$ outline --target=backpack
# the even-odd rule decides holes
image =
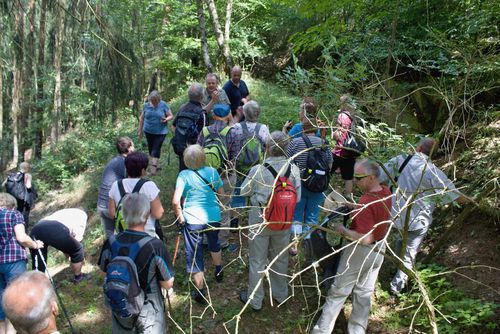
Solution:
[[[290,222],[292,221],[297,199],[296,189],[290,179],[291,165],[289,164],[284,176],[279,176],[275,169],[266,162],[263,166],[271,173],[276,181],[272,193],[264,210],[263,215],[266,222],[268,222],[267,228],[274,230],[288,230],[291,226]]]
[[[122,208],[122,202],[124,197],[127,193],[125,191],[123,184],[123,180],[118,180],[117,183],[119,191],[121,197],[116,208],[115,215],[115,231],[121,232],[125,230],[126,229],[126,225],[123,217]],[[142,187],[144,183],[148,182],[150,180],[141,178],[136,184],[133,189],[131,193],[138,193]]]
[[[26,199],[27,191],[24,181],[24,173],[17,171],[19,172],[12,173],[8,175],[7,179],[5,184],[6,192],[10,194],[19,201],[20,200],[24,201]]]
[[[328,148],[320,146],[313,146],[310,140],[306,135],[301,135],[308,149],[307,156],[306,166],[302,173],[303,186],[311,192],[322,192],[328,190],[329,180],[329,168],[327,156]]]
[[[262,161],[263,156],[264,152],[264,144],[258,135],[261,125],[260,123],[257,123],[253,132],[253,133],[248,130],[247,122],[244,121],[240,123],[243,132],[243,136],[241,142],[241,149],[238,156],[237,161],[237,169],[241,172],[246,175],[252,167]]]
[[[341,112],[348,116],[351,120],[351,125],[347,136],[342,145],[344,152],[346,152],[348,156],[352,157],[356,157],[361,155],[366,149],[366,144],[364,139],[360,137],[357,131],[356,126],[357,126],[356,122],[352,117],[349,112],[341,111]],[[362,126],[364,127],[364,122],[362,122]]]
[[[226,164],[228,160],[228,151],[226,146],[225,139],[227,134],[232,128],[228,126],[218,133],[219,132],[210,132],[208,127],[204,127],[202,132],[204,137],[204,150],[206,158],[206,164],[220,172]]]
[[[200,117],[204,117],[203,114],[203,110],[200,108],[188,108],[189,104],[183,105],[176,117],[176,125],[174,135],[171,141],[174,153],[181,156],[188,145],[196,143],[199,133],[197,128],[197,124]]]
[[[138,316],[144,304],[145,298],[145,294],[140,285],[137,268],[135,260],[142,247],[155,238],[150,236],[146,236],[134,243],[130,244],[125,244],[118,241],[115,235],[111,235],[109,239],[111,254],[111,260],[107,266],[106,271],[106,275],[103,287],[104,293],[104,298],[107,305],[117,317],[124,318],[132,318]],[[124,248],[127,248],[126,256],[119,255],[119,251]]]

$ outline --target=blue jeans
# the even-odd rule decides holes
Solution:
[[[245,178],[240,178],[239,176],[236,182],[232,199],[231,207],[234,208],[238,208],[245,207],[246,203],[246,197],[242,196],[240,196],[241,186]]]
[[[215,253],[221,251],[220,242],[218,238],[219,230],[211,230],[200,232],[202,230],[206,230],[212,227],[219,228],[221,223],[214,223],[212,224],[197,225],[185,224],[183,231],[185,245],[186,259],[187,272],[190,273],[204,272],[204,251],[202,243],[204,233],[207,237],[208,243],[208,250]]]
[[[311,225],[318,225],[319,214],[320,210],[319,206],[323,203],[324,199],[323,193],[312,192],[308,190],[304,187],[301,187],[301,200],[297,204],[295,208],[293,220],[294,222],[290,231],[294,235],[306,234],[305,239],[311,238],[309,233],[311,229]]]
[[[22,260],[14,262],[0,264],[0,301],[4,291],[7,286],[12,281],[26,271],[26,264],[27,264],[26,260]],[[5,315],[1,303],[0,304],[0,321],[5,321]]]

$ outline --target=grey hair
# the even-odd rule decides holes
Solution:
[[[50,282],[44,274],[38,271],[29,271],[22,274],[11,283],[4,292],[2,300],[2,305],[6,316],[11,322],[19,334],[32,334],[40,332],[48,327],[52,310],[52,303],[56,301],[56,296],[53,288]],[[23,292],[23,296],[16,296],[22,299],[26,299],[37,302],[28,303],[26,308],[19,307],[17,299],[9,298],[9,289],[15,289],[16,287]]]
[[[203,149],[200,145],[196,144],[194,145],[190,145],[184,150],[183,157],[185,165],[190,169],[195,170],[197,170],[204,166],[205,164],[206,157]]]
[[[258,121],[260,115],[261,109],[259,105],[256,101],[252,100],[243,105],[243,111],[246,119],[250,122],[257,122],[257,119]]]
[[[242,72],[242,68],[238,65],[236,65],[231,69],[231,73],[236,72],[240,72],[240,73]]]
[[[197,83],[194,83],[189,87],[188,92],[188,98],[191,100],[198,102],[202,101],[203,97],[203,92],[204,88],[201,84]]]
[[[266,143],[267,147],[267,152],[269,156],[277,157],[286,155],[286,151],[288,147],[289,141],[289,137],[284,132],[280,131],[273,131],[270,136]]]
[[[11,194],[2,192],[1,194],[0,192],[0,207],[6,208],[9,209],[13,209],[17,207],[17,201]]]
[[[122,207],[123,213],[123,217],[125,222],[129,227],[132,226],[144,225],[148,218],[150,211],[150,207],[151,207],[149,199],[143,194],[139,193],[131,193],[126,195],[123,199]]]
[[[423,138],[417,145],[421,152],[429,156],[436,148],[436,141],[432,138],[426,137],[428,138]]]
[[[159,102],[161,100],[161,96],[157,90],[153,90],[148,96],[148,101],[150,102],[154,99],[158,99]]]
[[[378,178],[380,177],[380,170],[379,166],[375,161],[368,159],[363,159],[357,162],[356,161],[356,165],[361,166],[363,167],[367,175],[372,175]]]
[[[30,171],[31,167],[29,163],[27,162],[22,162],[21,164],[20,162],[19,168],[21,172],[26,173]]]
[[[218,75],[214,73],[208,73],[205,78],[205,80],[206,80],[211,77],[215,78],[218,84],[220,81]]]

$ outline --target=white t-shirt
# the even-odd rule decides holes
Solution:
[[[69,229],[71,234],[77,241],[81,242],[86,228],[87,220],[88,216],[83,210],[74,208],[70,208],[59,210],[48,216],[40,220],[51,220],[56,221],[64,225]]]
[[[160,191],[156,184],[152,181],[146,181],[142,186],[139,193],[144,194],[151,202],[158,196]],[[117,181],[115,181],[112,185],[109,193],[109,197],[113,199],[116,206],[117,206],[121,199]],[[127,178],[122,180],[125,193],[131,193],[137,182],[141,179],[137,178]],[[146,224],[145,228],[145,232],[151,235],[155,236],[155,219],[150,215]]]
[[[263,141],[261,142],[266,143],[270,136],[270,133],[268,128],[267,125],[260,123],[261,125],[259,131],[260,132],[256,135]],[[255,126],[256,128],[257,123],[253,122],[250,122],[246,121],[246,124],[249,132],[252,133],[255,131]],[[241,135],[243,135],[243,131],[240,123],[236,123],[233,128]]]

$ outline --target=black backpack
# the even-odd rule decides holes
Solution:
[[[361,155],[366,149],[366,143],[364,139],[358,134],[356,127],[357,127],[357,123],[354,118],[349,114],[351,113],[344,111],[340,111],[349,117],[351,121],[351,125],[346,138],[342,145],[345,152],[347,156],[352,157],[356,157]],[[364,127],[364,122],[362,122],[360,126]]]
[[[191,103],[187,103],[181,107],[179,112],[176,117],[175,130],[173,138],[171,139],[171,143],[173,147],[174,152],[178,155],[182,155],[185,149],[188,145],[195,144],[197,140],[199,133],[197,126],[200,117],[204,117],[204,112],[202,108]]]
[[[302,138],[308,148],[306,166],[302,172],[301,176],[303,183],[302,183],[305,188],[312,192],[325,192],[328,188],[329,182],[328,147],[323,145],[319,146],[313,146],[308,136],[302,135]]]
[[[17,171],[19,172],[12,173],[8,175],[5,185],[6,192],[10,194],[19,201],[20,200],[25,201],[27,193],[27,190],[24,181],[24,173]]]

